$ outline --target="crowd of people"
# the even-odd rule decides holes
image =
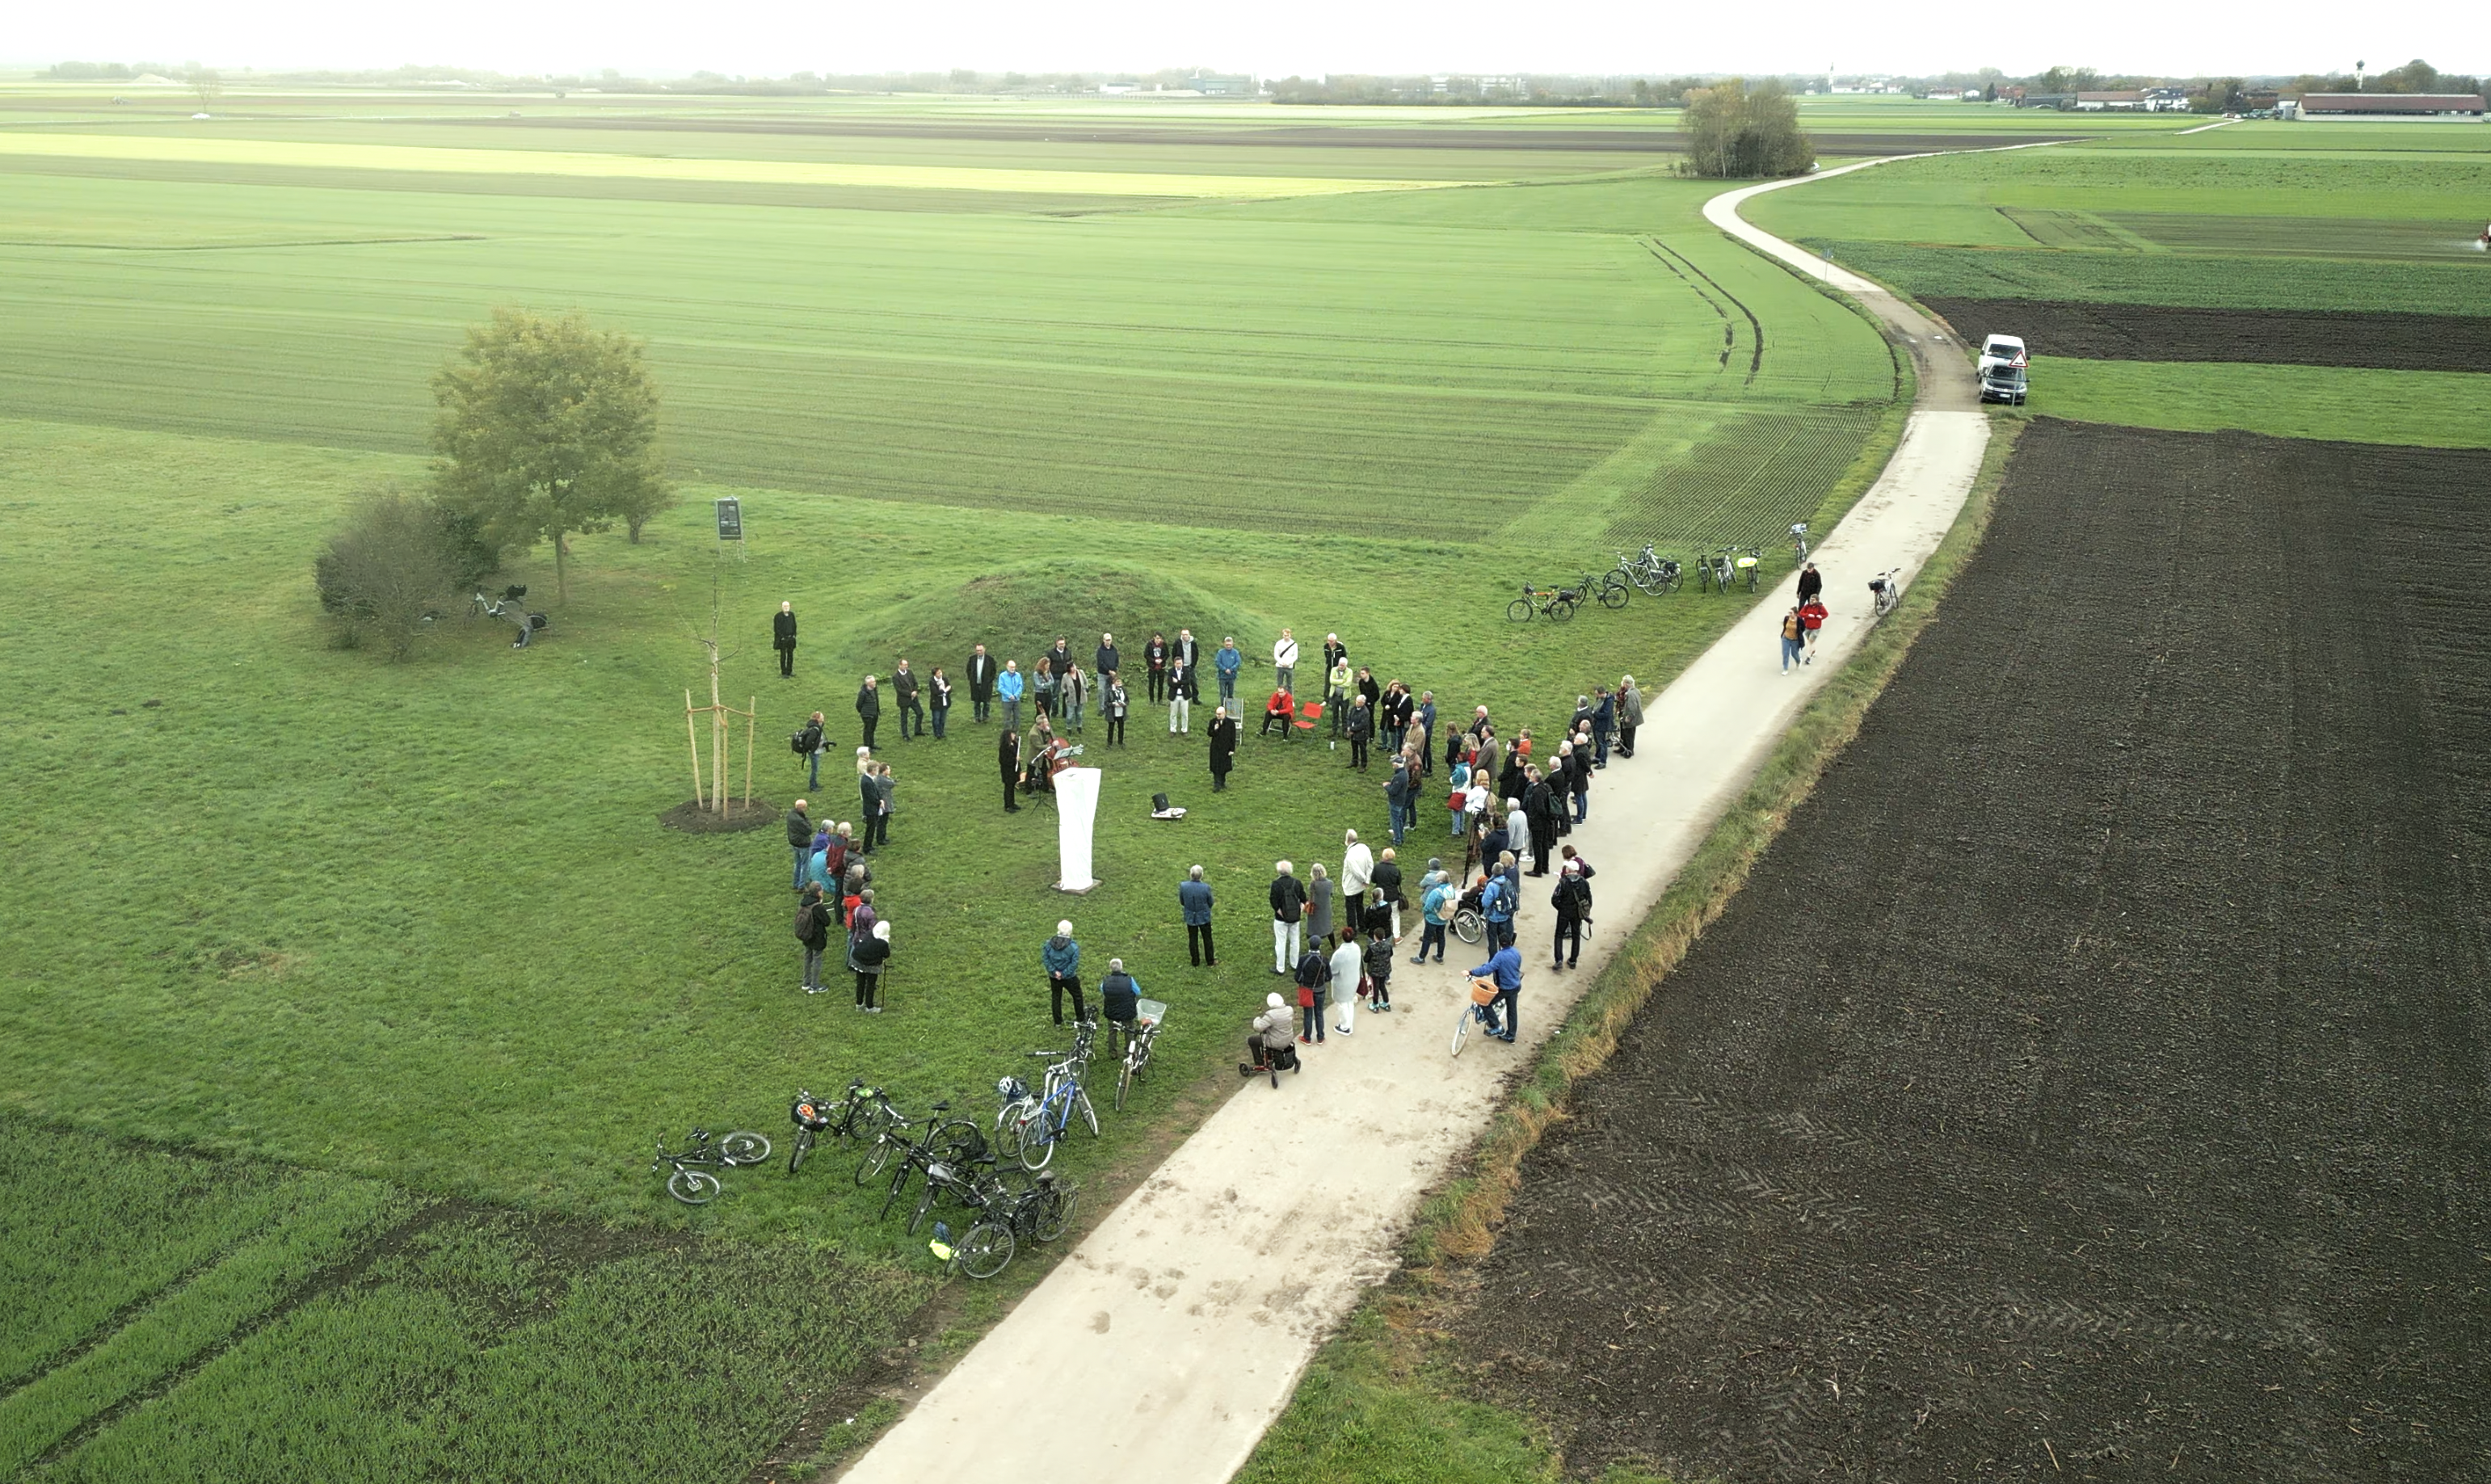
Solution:
[[[1645,701],[1631,674],[1580,695],[1550,742],[1526,725],[1504,729],[1481,705],[1461,720],[1440,713],[1436,694],[1356,662],[1336,631],[1325,634],[1309,698],[1300,701],[1301,646],[1286,627],[1271,648],[1273,681],[1259,735],[1288,742],[1325,730],[1357,772],[1384,768],[1389,841],[1377,849],[1348,829],[1334,873],[1321,862],[1277,861],[1268,894],[1275,975],[1292,982],[1295,1004],[1275,990],[1254,1024],[1246,1071],[1263,1068],[1274,1044],[1306,1046],[1354,1033],[1358,1008],[1388,1014],[1397,947],[1416,930],[1416,962],[1445,961],[1451,925],[1464,907],[1480,914],[1490,955],[1470,976],[1498,1011],[1488,1033],[1513,1040],[1524,970],[1513,928],[1527,879],[1554,876],[1552,971],[1577,964],[1595,870],[1566,838],[1588,819],[1597,774],[1634,753]],[[1105,720],[1104,747],[1123,747],[1136,699],[1126,673],[1137,661],[1145,706],[1165,708],[1168,734],[1188,737],[1206,667],[1216,687],[1205,732],[1214,791],[1225,790],[1241,742],[1237,689],[1247,660],[1232,635],[1206,656],[1191,629],[1153,632],[1130,657],[1109,632],[1083,657],[1061,636],[1027,669],[975,645],[958,687],[941,665],[921,676],[903,656],[889,675],[866,674],[855,696],[859,826],[799,799],[786,817],[806,993],[823,993],[822,962],[838,940],[860,1012],[880,1013],[879,985],[889,969],[891,924],[875,910],[871,856],[889,842],[895,785],[890,764],[875,755],[885,707],[897,713],[900,738],[942,740],[959,688],[978,725],[999,718],[997,759],[1004,810],[1017,813],[1021,795],[1052,793],[1054,777],[1082,751],[1088,718]],[[1054,1018],[1088,1019],[1077,942],[1069,919],[1040,948]],[[1213,889],[1196,865],[1177,887],[1191,964],[1216,968]],[[1414,883],[1399,859],[1415,834],[1441,760],[1448,836]],[[1120,959],[1099,984],[1109,1030],[1128,1030],[1138,987]],[[830,740],[819,711],[791,741],[816,794]],[[783,674],[791,674],[796,623],[789,603],[773,620]],[[1273,1041],[1273,1015],[1283,1019],[1291,1036]]]

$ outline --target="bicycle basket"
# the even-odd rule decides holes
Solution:
[[[1752,567],[1758,565],[1757,559],[1750,556],[1742,556],[1736,560],[1735,566],[1742,569]]]
[[[1155,1024],[1164,1019],[1167,1009],[1166,1004],[1142,997],[1136,1001],[1136,1026]]]
[[[1486,1005],[1493,1003],[1497,997],[1497,991],[1493,985],[1474,982],[1471,989],[1471,998],[1474,1004]]]

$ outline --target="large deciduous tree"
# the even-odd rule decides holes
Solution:
[[[1685,168],[1693,175],[1715,178],[1773,177],[1802,174],[1816,162],[1812,141],[1799,126],[1797,104],[1777,79],[1768,79],[1750,90],[1743,78],[1731,78],[1711,87],[1688,90],[1685,125],[1688,153]]]
[[[489,324],[472,330],[458,359],[436,374],[435,476],[443,503],[477,517],[486,539],[501,549],[550,540],[556,554],[557,600],[567,600],[568,535],[607,530],[618,518],[628,523],[635,539],[641,523],[672,502],[657,442],[657,394],[639,343],[619,333],[598,332],[577,314],[555,319],[509,308],[496,310]]]

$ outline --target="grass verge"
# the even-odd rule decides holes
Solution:
[[[1289,1405],[1239,1476],[1240,1484],[1437,1483],[1559,1478],[1564,1470],[1564,1440],[1518,1411],[1471,1401],[1460,1357],[1445,1343],[1447,1311],[1466,1299],[1469,1264],[1487,1251],[1518,1182],[1521,1164],[1551,1125],[1565,1118],[1572,1086],[1606,1063],[1626,1028],[1732,896],[1864,718],[1986,532],[1999,480],[2020,425],[2001,421],[1965,508],[1901,603],[1804,710],[1738,801],[1721,818],[1650,915],[1576,1006],[1484,1134],[1467,1172],[1425,1204],[1405,1250],[1405,1265],[1315,1356]],[[1606,1484],[1633,1484],[1652,1475],[1612,1469]]]

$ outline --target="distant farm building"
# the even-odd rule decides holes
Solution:
[[[2485,98],[2475,94],[2305,94],[2288,115],[2308,121],[2368,122],[2481,120],[2485,111]]]
[[[2144,89],[2080,92],[2074,95],[2072,104],[2061,104],[2078,111],[2185,111],[2188,105],[2185,89],[2174,87],[2156,87]]]

